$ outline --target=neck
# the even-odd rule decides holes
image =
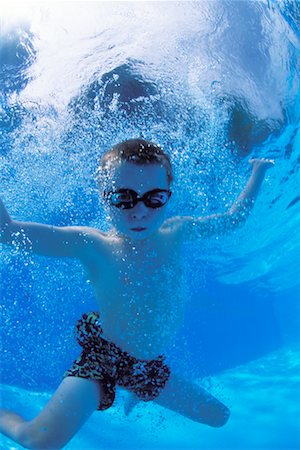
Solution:
[[[115,237],[120,240],[120,243],[122,243],[124,250],[128,250],[129,251],[134,249],[136,251],[142,251],[142,252],[153,249],[153,246],[158,236],[158,230],[147,237],[142,239],[134,239],[125,235],[122,235],[118,233],[115,229],[113,229],[109,231],[110,235]]]

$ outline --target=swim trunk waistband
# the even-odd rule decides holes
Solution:
[[[83,348],[79,357],[74,362],[71,368],[64,373],[64,377],[72,376],[90,379],[99,381],[105,393],[99,404],[98,410],[103,410],[109,408],[113,404],[115,397],[116,385],[123,387],[136,394],[138,398],[144,401],[150,401],[157,397],[163,389],[170,375],[170,368],[164,363],[165,357],[163,354],[152,360],[146,360],[138,359],[132,356],[113,343],[103,338],[103,331],[98,320],[101,315],[97,312],[90,312],[82,315],[81,319],[78,320],[75,331],[77,341]]]

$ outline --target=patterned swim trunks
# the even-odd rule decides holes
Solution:
[[[115,397],[116,385],[123,387],[136,394],[138,398],[144,401],[150,401],[157,397],[163,389],[170,375],[170,370],[164,362],[165,356],[161,355],[157,359],[151,360],[144,360],[138,359],[132,356],[113,343],[108,341],[101,336],[103,332],[98,320],[100,316],[98,312],[92,312],[82,315],[76,325],[76,335],[77,341],[83,348],[81,354],[70,369],[64,373],[64,377],[73,376],[95,380],[99,380],[105,393],[98,406],[98,410],[104,410],[109,408],[113,404]]]

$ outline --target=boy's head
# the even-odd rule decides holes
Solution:
[[[173,180],[172,169],[169,156],[156,144],[143,139],[131,139],[122,142],[114,146],[104,154],[101,160],[101,166],[100,168],[103,175],[105,175],[120,163],[127,161],[138,165],[155,164],[159,164],[165,168],[169,186]]]
[[[165,215],[165,206],[170,196],[170,185],[173,180],[171,164],[169,158],[158,145],[143,139],[131,139],[116,145],[102,157],[100,170],[100,181],[104,198],[106,199],[110,217],[117,232],[135,240],[139,240],[147,237],[157,230],[162,223]]]

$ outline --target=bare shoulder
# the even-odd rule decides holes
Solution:
[[[120,244],[120,239],[116,235],[109,232],[105,232],[101,230],[95,228],[87,227],[80,227],[82,236],[86,240],[87,248],[99,254],[102,252],[106,254],[108,252],[112,252],[114,248]]]
[[[184,219],[180,216],[176,216],[169,218],[164,221],[160,229],[162,234],[166,235],[172,239],[177,240],[175,241],[180,241],[182,237],[183,227],[183,223],[182,219]]]
[[[226,214],[215,214],[203,217],[181,216],[175,216],[165,221],[162,226],[162,231],[165,230],[170,233],[174,234],[180,242],[189,241],[194,241],[205,238],[210,237],[218,233],[222,228],[224,232],[228,228],[227,224],[230,220],[225,221],[227,217]]]
[[[84,237],[86,237],[90,239],[101,240],[105,237],[105,233],[99,229],[86,226],[79,226],[77,227],[72,227],[73,229],[77,229],[78,232]]]
[[[174,216],[165,220],[161,226],[162,230],[171,231],[176,229],[181,226],[182,218],[181,216]]]
[[[57,228],[57,230],[61,230],[61,232],[72,237],[72,236],[78,240],[83,244],[91,244],[98,241],[101,241],[104,235],[104,234],[101,230],[94,228],[86,226],[69,226],[67,227],[54,227],[52,228]]]
[[[98,229],[90,227],[76,227],[78,232],[81,237],[81,248],[79,258],[81,262],[87,271],[88,275],[91,280],[97,281],[101,273],[105,270],[109,256],[110,251],[109,246],[109,241],[108,237],[106,233]]]

